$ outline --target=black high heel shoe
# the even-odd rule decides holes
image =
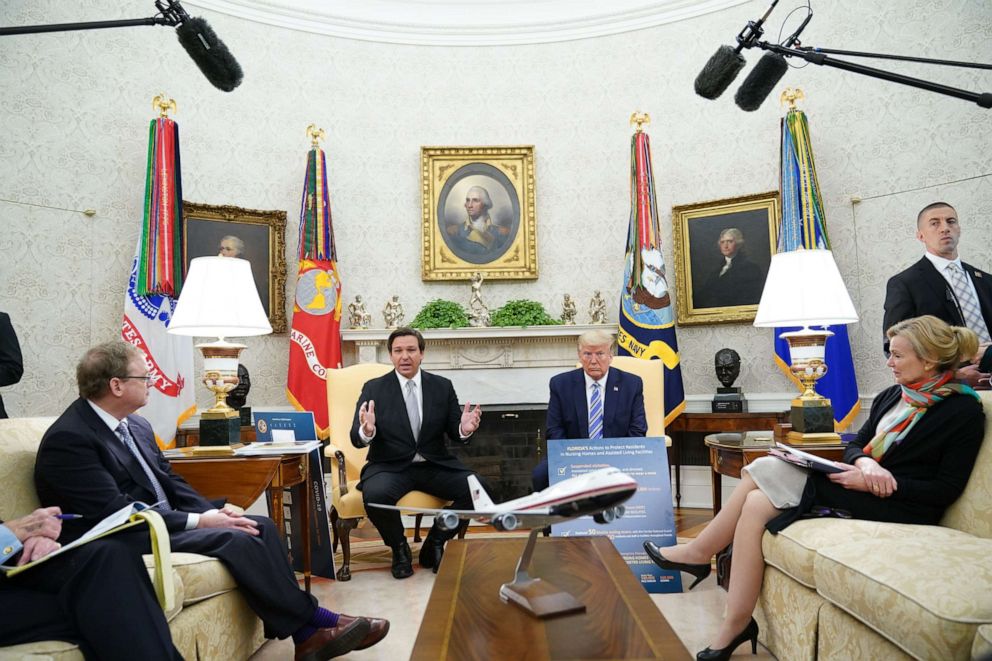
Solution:
[[[759,630],[758,624],[752,617],[746,628],[731,641],[729,645],[721,649],[712,649],[708,647],[698,653],[696,657],[697,661],[725,661],[730,658],[733,653],[740,644],[748,640],[751,640],[752,655],[756,654],[757,642]]]
[[[643,546],[648,555],[654,563],[663,569],[675,571],[681,571],[692,575],[696,578],[687,590],[690,590],[703,580],[708,577],[711,572],[711,563],[697,564],[680,563],[668,560],[662,556],[657,546],[652,541],[645,541]]]

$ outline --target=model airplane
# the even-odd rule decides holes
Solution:
[[[606,524],[623,516],[625,509],[622,504],[637,491],[637,481],[616,468],[607,467],[562,481],[542,491],[495,505],[475,475],[469,475],[468,480],[475,510],[460,510],[405,507],[368,503],[372,507],[433,515],[440,528],[447,531],[456,529],[462,519],[476,519],[490,522],[498,531],[509,531],[521,528],[539,528],[591,514],[597,523]]]

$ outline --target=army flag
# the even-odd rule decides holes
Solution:
[[[623,283],[620,294],[619,326],[617,342],[619,355],[628,355],[644,359],[658,359],[664,361],[664,423],[669,424],[685,409],[685,400],[673,313],[673,303],[661,249],[661,237],[648,135],[638,128],[631,140],[631,160],[630,179],[631,211],[628,230]]]
[[[192,338],[166,333],[182,286],[183,265],[181,256],[182,236],[182,201],[178,125],[169,117],[160,117],[150,122],[143,219],[125,297],[121,337],[144,353],[151,380],[149,400],[140,412],[153,427],[157,443],[163,449],[173,446],[177,427],[195,412]]]
[[[801,110],[791,108],[781,122],[781,188],[782,210],[778,239],[777,253],[801,249],[831,249],[813,155],[807,118]],[[833,407],[836,429],[841,432],[850,425],[860,410],[860,403],[849,339],[846,325],[833,325],[828,328],[835,334],[825,343],[825,362],[829,371],[816,382],[815,391],[830,400]],[[778,336],[783,332],[796,331],[798,327],[776,328],[775,335],[775,363],[802,390],[802,386],[790,370],[791,358],[788,343]]]
[[[315,144],[309,153],[301,203],[298,258],[298,276],[294,298],[287,389],[288,399],[297,410],[313,412],[316,425],[322,439],[328,436],[328,417],[325,376],[327,370],[341,368],[341,283],[337,268],[337,259],[332,226],[325,155]]]

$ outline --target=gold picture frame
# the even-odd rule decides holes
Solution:
[[[469,280],[476,271],[491,280],[537,279],[538,275],[536,234],[534,146],[441,147],[424,145],[421,149],[422,190],[422,281]],[[474,199],[470,209],[468,200],[470,195]]]
[[[677,324],[692,325],[749,322],[754,320],[772,254],[776,251],[781,198],[777,191],[673,207],[672,214],[677,290],[676,302]],[[721,247],[721,239],[727,244]]]
[[[285,333],[287,329],[285,302],[286,275],[285,237],[287,214],[282,210],[267,211],[241,208],[227,205],[211,205],[190,202],[183,200],[183,256],[184,272],[188,272],[190,260],[196,257],[218,255],[221,239],[231,236],[241,240],[243,253],[239,256],[249,261],[262,304],[274,333]]]

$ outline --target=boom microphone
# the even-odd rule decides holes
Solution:
[[[726,45],[720,47],[708,61],[695,80],[694,87],[696,93],[704,98],[713,100],[719,97],[733,81],[745,65],[745,60],[738,50]]]
[[[229,92],[239,86],[243,78],[243,71],[234,57],[204,19],[199,17],[191,18],[186,16],[176,29],[178,40],[211,84],[224,91]]]
[[[741,54],[742,49],[752,47],[763,34],[763,24],[780,0],[773,0],[762,17],[756,21],[749,21],[737,36],[738,47],[734,48],[727,46],[721,46],[708,61],[695,80],[694,87],[697,94],[711,100],[715,99],[723,93],[745,65],[745,60]]]
[[[768,52],[763,55],[738,89],[735,95],[735,102],[741,109],[750,112],[758,109],[788,70],[788,65],[784,57],[776,53]]]

